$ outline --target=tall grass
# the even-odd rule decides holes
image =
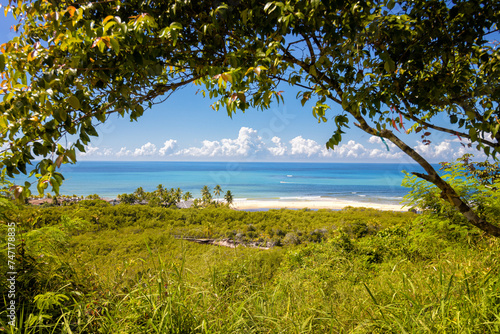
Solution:
[[[398,224],[365,234],[359,212],[351,226],[345,215],[343,228],[332,229],[327,238],[317,243],[309,242],[264,250],[241,247],[234,249],[191,243],[171,237],[171,227],[157,222],[149,226],[126,226],[115,229],[96,229],[80,221],[62,220],[63,228],[39,228],[26,233],[27,267],[36,270],[37,287],[18,311],[17,330],[7,326],[5,310],[0,313],[0,325],[6,333],[491,333],[500,332],[500,242],[489,238],[436,239],[433,233],[421,232],[420,226],[409,224],[405,218]]]

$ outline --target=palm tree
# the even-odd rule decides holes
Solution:
[[[156,189],[155,193],[156,193],[158,197],[162,197],[163,193],[164,193],[165,189],[164,189],[162,184],[159,184]]]
[[[184,201],[188,201],[188,200],[193,198],[192,194],[188,191],[189,192],[184,193],[182,197],[183,202]]]
[[[210,188],[209,187],[205,185],[202,189],[201,191],[202,197],[203,202],[206,204],[210,204],[212,197],[210,192]]]
[[[140,187],[136,189],[134,193],[140,202],[141,201],[145,199],[145,192],[142,187]]]
[[[233,202],[233,195],[230,190],[228,190],[225,195],[224,198],[226,201],[228,206],[230,206]]]
[[[219,202],[219,198],[220,194],[222,191],[221,187],[220,185],[216,185],[213,192],[214,194],[217,198],[217,203],[216,203],[218,206]]]
[[[219,197],[221,192],[222,192],[221,186],[220,185],[216,185],[214,188],[214,192],[213,190],[215,196]]]
[[[176,204],[180,202],[182,198],[182,195],[183,191],[179,188],[177,188],[174,193],[175,202]]]

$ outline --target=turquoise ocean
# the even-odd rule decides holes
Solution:
[[[147,191],[153,191],[160,183],[166,188],[181,188],[184,192],[189,191],[196,197],[200,197],[200,191],[204,184],[212,188],[216,185],[220,185],[224,192],[230,189],[235,199],[252,199],[263,200],[267,199],[298,200],[331,199],[390,204],[399,204],[409,189],[400,186],[404,176],[401,170],[414,171],[421,171],[420,166],[412,164],[370,163],[305,163],[231,162],[125,162],[79,161],[76,165],[63,165],[61,171],[66,179],[60,191],[62,195],[82,195],[97,194],[106,198],[116,198],[118,194],[131,193],[140,186]],[[24,179],[16,178],[17,183],[23,183]]]

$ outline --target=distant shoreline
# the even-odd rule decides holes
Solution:
[[[408,208],[403,207],[401,204],[389,204],[365,202],[359,202],[335,199],[315,200],[258,200],[254,199],[250,200],[244,199],[235,199],[231,207],[238,210],[275,209],[302,209],[306,208],[311,209],[324,209],[339,210],[348,207],[360,207],[371,208],[386,211],[408,211]]]
[[[348,207],[365,208],[369,208],[386,211],[400,211],[398,212],[408,211],[409,209],[400,204],[375,203],[371,202],[360,202],[335,199],[301,200],[269,199],[240,199],[236,198],[233,202],[231,206],[232,209],[243,211],[250,210],[288,209],[311,209],[316,210],[321,209],[340,210]],[[34,199],[30,200],[30,204],[35,205],[40,205],[46,203],[51,203],[53,199],[45,198],[43,199]],[[190,207],[193,201],[191,200],[186,202],[182,201],[177,204],[178,208],[186,208]],[[120,202],[114,198],[101,197],[101,199],[109,203],[115,203]],[[65,200],[61,198],[58,199],[64,202]],[[73,201],[77,203],[80,199]],[[66,200],[69,202],[74,202],[70,200]]]

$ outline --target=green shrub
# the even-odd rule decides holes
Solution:
[[[500,225],[500,181],[498,164],[480,163],[474,163],[470,161],[471,155],[466,155],[453,163],[442,163],[443,179],[451,185],[462,199],[482,218],[493,224]],[[405,204],[423,212],[419,220],[422,228],[431,231],[440,237],[454,240],[459,239],[466,239],[481,232],[470,224],[466,218],[460,213],[458,209],[441,196],[441,191],[435,186],[427,181],[419,179],[417,176],[406,173],[402,185],[410,189],[409,193],[404,197]]]

